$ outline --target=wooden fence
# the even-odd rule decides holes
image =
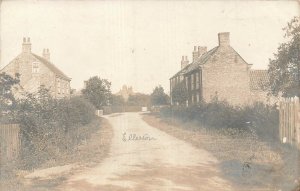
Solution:
[[[18,124],[10,124],[2,125],[1,123],[0,128],[0,161],[2,162],[14,160],[18,158],[20,149],[20,139],[19,132],[20,134],[20,129]]]
[[[288,143],[297,147],[300,149],[300,105],[298,96],[293,98],[285,98],[281,100],[279,105],[280,123],[279,135],[282,142],[284,143]]]

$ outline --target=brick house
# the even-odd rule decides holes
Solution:
[[[190,64],[186,56],[183,56],[181,62],[181,70],[170,78],[170,91],[172,96],[172,89],[180,82],[184,83],[188,92],[187,105],[192,105],[201,101],[210,102],[212,99],[225,100],[233,105],[245,105],[255,101],[256,100],[265,101],[266,93],[257,85],[259,85],[258,81],[265,82],[268,80],[267,71],[260,70],[259,72],[251,69],[252,65],[247,63],[230,45],[230,32],[218,33],[219,45],[216,47],[208,51],[206,47],[194,47],[193,55],[193,59]],[[171,101],[171,104],[176,104]]]
[[[30,38],[23,38],[22,52],[0,71],[1,73],[4,72],[12,76],[13,76],[17,73],[20,74],[20,87],[18,90],[18,95],[23,92],[33,93],[38,91],[39,87],[42,85],[50,91],[51,95],[55,98],[70,98],[70,83],[71,79],[67,76],[53,64],[50,60],[50,53],[48,49],[43,49],[43,56],[39,56],[31,52],[31,45]]]

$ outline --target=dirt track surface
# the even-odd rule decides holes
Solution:
[[[105,159],[95,167],[87,169],[79,174],[75,174],[68,179],[65,185],[61,187],[61,190],[78,191],[126,191],[148,191],[152,190],[159,191],[180,191],[191,190],[199,191],[232,190],[231,185],[225,180],[221,178],[220,173],[217,167],[218,161],[211,154],[204,150],[198,149],[189,144],[148,125],[142,119],[140,113],[124,113],[111,115],[106,117],[109,121],[113,128],[114,134],[111,145],[110,152],[107,158]]]

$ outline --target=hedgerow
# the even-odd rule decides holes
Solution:
[[[27,94],[23,96],[23,98],[18,101],[17,106],[10,114],[11,122],[20,124],[21,138],[20,160],[22,168],[34,168],[50,161],[55,161],[63,154],[67,152],[72,152],[80,142],[88,136],[84,127],[95,119],[95,107],[85,99],[81,97],[76,97],[68,99],[56,99],[52,98],[47,89],[42,89],[36,94]]]
[[[210,103],[205,103],[203,102],[193,106],[187,107],[181,106],[177,106],[165,107],[160,110],[160,115],[164,117],[174,117],[184,122],[193,122],[197,123],[200,127],[219,128],[235,128],[247,130],[248,129],[254,129],[259,136],[263,138],[278,138],[278,123],[279,125],[278,111],[275,106],[269,106],[259,102],[248,106],[243,107],[233,106],[223,101],[215,101]]]

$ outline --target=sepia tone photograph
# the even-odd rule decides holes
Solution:
[[[239,0],[167,0],[159,1],[115,0],[111,1],[103,0],[0,0],[0,191],[300,191],[300,0],[269,0],[261,1]]]

